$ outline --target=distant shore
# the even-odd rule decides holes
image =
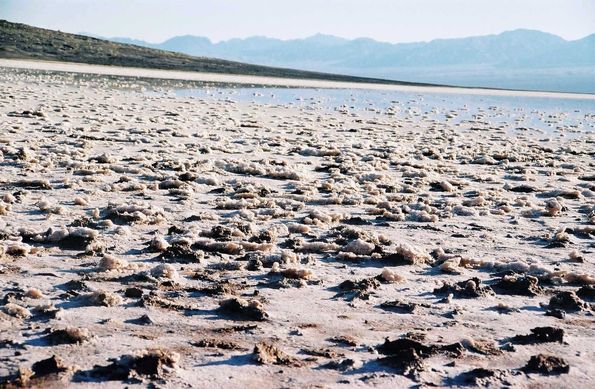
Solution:
[[[331,88],[366,89],[428,93],[450,93],[476,95],[554,98],[595,100],[595,95],[591,94],[507,90],[494,89],[430,86],[418,86],[387,84],[300,79],[226,74],[203,72],[192,72],[131,67],[113,66],[66,62],[11,59],[0,59],[0,67],[56,72],[62,72],[146,78],[231,84],[309,88]]]

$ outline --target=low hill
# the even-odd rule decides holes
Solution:
[[[416,83],[403,83],[375,78],[355,77],[318,72],[304,71],[243,63],[239,62],[205,57],[197,57],[186,54],[116,42],[80,35],[67,33],[34,27],[23,24],[0,20],[0,58],[74,62],[103,65],[111,65],[183,71],[204,72],[289,78],[353,82],[380,83],[420,85]]]

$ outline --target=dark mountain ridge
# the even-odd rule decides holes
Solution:
[[[298,70],[250,64],[202,56],[198,57],[186,54],[141,46],[137,44],[119,43],[87,36],[66,33],[0,20],[0,58],[30,59],[87,63],[92,64],[125,66],[185,71],[206,72],[274,77],[356,82],[402,84],[395,81],[390,81],[374,78],[367,78]],[[187,45],[197,40],[182,37],[173,41]]]

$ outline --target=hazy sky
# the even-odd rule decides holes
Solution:
[[[536,29],[553,33],[568,39],[576,39],[595,33],[595,0],[290,0],[43,0],[0,0],[0,18],[73,33],[85,32],[107,37],[130,37],[158,43],[172,36],[189,34],[209,37],[215,41],[237,37],[260,35],[285,39],[304,37],[319,33],[330,34],[348,38],[367,37],[389,42],[424,41],[434,39],[491,34],[518,28]]]

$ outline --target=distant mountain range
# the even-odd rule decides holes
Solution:
[[[567,41],[555,35],[538,31],[520,29],[499,34],[456,39],[440,39],[427,42],[391,44],[364,38],[350,40],[327,35],[316,35],[304,39],[282,40],[258,36],[244,39],[235,39],[214,43],[207,38],[188,35],[174,37],[158,44],[126,38],[106,38],[112,41],[206,57],[211,57],[262,65],[416,82],[502,88],[595,93],[595,34],[573,41]]]

